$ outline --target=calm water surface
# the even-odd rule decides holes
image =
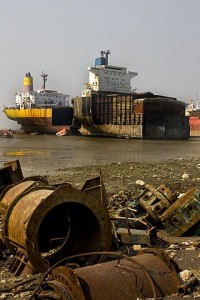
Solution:
[[[56,170],[69,167],[77,167],[87,165],[98,165],[110,162],[147,162],[160,161],[168,159],[191,158],[200,158],[200,138],[192,138],[188,141],[153,141],[129,139],[99,138],[75,136],[69,136],[59,137],[52,135],[28,135],[15,134],[13,138],[0,138],[0,167],[3,167],[3,163],[12,160],[19,159],[20,161],[24,176],[37,175],[42,175],[54,172]]]

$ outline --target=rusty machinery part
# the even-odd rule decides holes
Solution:
[[[0,192],[1,192],[8,186],[12,184],[20,182],[22,179],[23,181],[23,176],[19,160],[14,160],[16,161],[9,161],[11,162],[4,163],[4,168],[1,168],[0,171]]]
[[[19,182],[24,178],[23,175],[21,168],[21,166],[19,160],[13,160],[15,161],[11,161],[4,163],[4,167],[8,167],[9,166],[11,167],[13,172],[12,173],[12,182],[14,183]]]
[[[18,198],[20,199],[22,194],[27,191],[28,191],[33,188],[39,186],[43,186],[48,184],[44,181],[40,180],[41,181],[27,180],[23,180],[23,181],[17,184],[11,185],[6,187],[2,193],[1,192],[0,199],[1,204],[0,207],[0,214],[3,215],[5,214],[6,208],[7,207],[8,208],[14,201],[16,202]]]
[[[147,249],[139,252],[139,254],[133,257],[128,257],[122,254],[122,259],[94,265],[75,269],[70,269],[64,266],[60,266],[52,270],[47,280],[43,285],[41,290],[39,291],[37,299],[58,299],[63,300],[65,299],[74,300],[78,299],[83,300],[91,300],[114,299],[119,300],[123,299],[130,300],[141,298],[141,299],[161,297],[177,293],[179,287],[182,283],[178,275],[179,269],[171,258],[163,251],[159,249]],[[118,253],[111,253],[119,256],[121,255]]]
[[[197,188],[192,188],[182,196],[173,203],[160,217],[161,220],[165,228],[171,235],[176,236],[180,236],[199,222],[200,218],[200,190],[196,189]]]
[[[102,178],[102,174],[100,169],[100,176],[95,177],[91,179],[88,179],[83,186],[81,190],[91,195],[100,199],[102,205],[106,206],[107,208],[108,199],[104,184]]]
[[[159,222],[160,220],[159,216],[172,204],[175,199],[175,195],[164,185],[161,185],[156,189],[152,186],[148,184],[146,185],[145,186],[145,190],[138,196],[139,203],[147,212],[152,218],[154,221]]]
[[[40,293],[39,296],[39,300],[40,298],[44,299],[46,298],[55,299],[62,299],[71,300],[73,299],[84,300],[86,299],[84,295],[83,291],[78,278],[77,276],[72,269],[65,267],[60,266],[52,270],[52,271],[47,282],[43,285],[43,289]]]
[[[14,254],[20,251],[27,254],[31,264],[36,272],[44,272],[54,263],[63,257],[79,253],[95,251],[102,251],[110,249],[112,236],[108,211],[105,205],[101,205],[101,200],[93,196],[92,188],[90,193],[73,188],[69,185],[61,186],[57,188],[47,185],[45,186],[36,186],[20,194],[9,206],[5,219],[4,234],[7,247]]]

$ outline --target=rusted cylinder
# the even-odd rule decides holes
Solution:
[[[14,254],[19,249],[26,252],[30,262],[36,272],[45,272],[50,265],[63,257],[74,254],[93,251],[108,250],[111,244],[111,233],[108,212],[106,208],[99,199],[84,191],[78,190],[66,184],[56,188],[52,186],[35,186],[18,195],[14,200],[10,202],[5,219],[5,223],[4,234],[7,246]],[[10,194],[17,189],[17,185],[9,190]],[[5,202],[9,202],[5,194]]]
[[[129,259],[122,259],[119,261],[113,261],[76,269],[73,271],[65,267],[59,267],[54,269],[45,288],[45,289],[50,291],[55,290],[61,299],[67,299],[73,300],[77,299],[86,300],[94,300],[111,299],[120,300],[124,299],[129,300],[162,297],[176,293],[180,284],[180,280],[177,271],[168,255],[161,251],[151,250],[147,250],[136,256]],[[65,298],[64,294],[69,296]]]
[[[23,193],[30,189],[34,187],[46,185],[44,181],[26,180],[16,185],[12,185],[7,187],[2,193],[0,196],[0,201],[4,204],[8,206],[10,206],[13,201],[19,196]]]

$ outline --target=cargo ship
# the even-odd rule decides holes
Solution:
[[[21,130],[25,133],[33,133],[50,134],[54,134],[63,129],[69,134],[73,121],[73,107],[69,105],[69,95],[63,94],[53,90],[46,89],[46,83],[48,74],[42,72],[43,84],[41,89],[37,91],[33,91],[33,78],[30,73],[27,73],[24,79],[23,93],[16,93],[15,105],[11,107],[5,107],[3,111],[9,119],[16,121],[21,125]]]
[[[95,59],[95,67],[88,67],[89,75],[89,80],[86,85],[86,89],[82,91],[82,96],[73,99],[74,109],[74,117],[82,124],[79,130],[82,135],[117,137],[128,138],[155,139],[189,139],[189,121],[187,116],[185,116],[185,103],[174,98],[160,95],[155,95],[151,92],[143,93],[136,93],[131,86],[131,79],[139,73],[127,71],[128,68],[109,65],[108,60],[109,50],[100,52],[100,57]]]
[[[189,116],[190,134],[191,137],[200,137],[200,112],[199,103],[200,102],[196,101],[196,104],[192,103],[190,103],[194,101],[189,100],[189,103],[186,110],[186,115]]]

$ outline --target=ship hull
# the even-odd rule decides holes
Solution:
[[[26,133],[31,133],[36,132],[45,134],[45,133],[49,134],[53,134],[65,128],[68,134],[72,125],[73,119],[73,107],[67,107],[65,108],[33,108],[29,109],[9,108],[5,108],[3,112],[5,113],[8,118],[14,121],[21,125],[21,129]]]
[[[190,136],[193,137],[200,137],[200,113],[198,114],[195,115],[197,116],[190,116],[189,118],[190,132]]]
[[[74,98],[74,115],[81,123],[80,133],[83,135],[133,138],[150,139],[189,139],[189,126],[188,117],[185,116],[185,107],[183,103],[174,99],[160,96],[156,97],[149,97],[149,95],[142,95],[147,98],[138,99],[138,95],[129,94],[125,95],[94,95],[90,97]]]

